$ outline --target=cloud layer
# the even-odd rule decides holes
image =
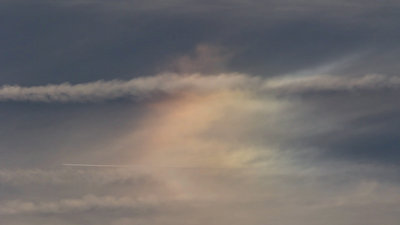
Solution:
[[[257,225],[261,224],[296,225],[340,224],[345,225],[398,225],[400,204],[399,173],[400,108],[398,101],[400,95],[399,58],[399,1],[333,0],[217,0],[213,1],[171,0],[144,1],[140,0],[62,0],[54,1],[0,0],[1,27],[0,58],[0,224],[13,225],[180,225]],[[63,163],[116,166],[66,167]]]
[[[155,201],[140,199],[135,200],[126,197],[122,197],[118,198],[111,196],[107,196],[99,197],[91,195],[87,195],[82,197],[81,199],[63,199],[57,202],[41,202],[37,203],[33,202],[14,201],[10,201],[0,205],[0,215],[8,215],[41,214],[56,214],[73,213],[89,211],[94,210],[124,210],[128,209],[136,213],[135,211],[145,211],[147,207],[147,209],[152,207],[155,203]]]

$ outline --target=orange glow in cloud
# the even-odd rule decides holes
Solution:
[[[184,93],[170,99],[155,103],[149,106],[150,112],[144,121],[142,127],[133,134],[135,142],[140,141],[142,147],[145,151],[141,163],[160,166],[187,167],[240,167],[247,161],[254,157],[254,153],[249,150],[237,149],[238,147],[233,144],[217,138],[210,138],[207,134],[215,123],[225,118],[231,113],[229,109],[246,100],[246,94],[241,92],[229,91],[221,91],[206,94]]]

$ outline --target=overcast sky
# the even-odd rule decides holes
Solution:
[[[0,0],[0,223],[10,225],[205,225],[337,225],[397,225],[400,220],[400,107],[399,103],[400,93],[400,5],[397,1],[341,0],[201,0],[157,0],[151,1],[107,0]]]

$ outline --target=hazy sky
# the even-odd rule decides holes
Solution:
[[[400,106],[398,102],[400,95],[400,42],[400,4],[396,1],[344,0],[203,0],[156,0],[152,1],[124,0],[0,0],[0,223],[8,225],[215,225],[397,225],[400,220]]]

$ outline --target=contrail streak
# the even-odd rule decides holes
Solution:
[[[183,75],[173,74],[162,74],[154,76],[142,77],[135,78],[127,81],[119,80],[104,81],[102,80],[86,83],[74,84],[67,83],[57,84],[51,84],[27,87],[15,85],[6,85],[0,86],[0,102],[7,101],[18,101],[45,102],[49,103],[54,102],[96,102],[128,97],[139,99],[149,97],[155,94],[163,93],[167,94],[171,94],[186,90],[197,91],[212,91],[224,89],[238,88],[244,86],[256,78],[252,78],[243,74],[232,73],[228,74],[222,74],[211,76],[196,74]]]
[[[375,74],[369,75],[348,77],[344,76],[320,75],[298,76],[291,76],[279,78],[268,78],[260,76],[252,76],[244,74],[234,73],[222,73],[224,74],[212,75],[190,74],[183,75],[175,74],[162,74],[154,76],[140,77],[125,81],[121,80],[117,80],[105,81],[101,80],[87,83],[73,84],[67,83],[25,87],[16,85],[6,85],[0,86],[0,102],[10,101],[35,102],[44,102],[48,103],[55,102],[97,102],[129,97],[136,99],[141,99],[160,94],[172,94],[186,91],[209,92],[223,90],[249,90],[274,94],[299,94],[307,92],[328,91],[378,90],[387,89],[400,89],[400,78],[396,76],[391,76]]]
[[[114,167],[121,168],[126,167],[124,168],[129,167],[143,167],[145,166],[135,165],[119,165],[103,164],[75,164],[69,163],[66,163],[62,164],[63,166],[78,167]]]
[[[179,169],[223,169],[227,170],[234,169],[249,169],[254,168],[252,169],[259,168],[260,167],[198,167],[178,166],[165,166],[145,165],[124,165],[104,164],[84,164],[68,163],[64,163],[63,166],[74,167],[94,167],[113,168],[160,168]]]

